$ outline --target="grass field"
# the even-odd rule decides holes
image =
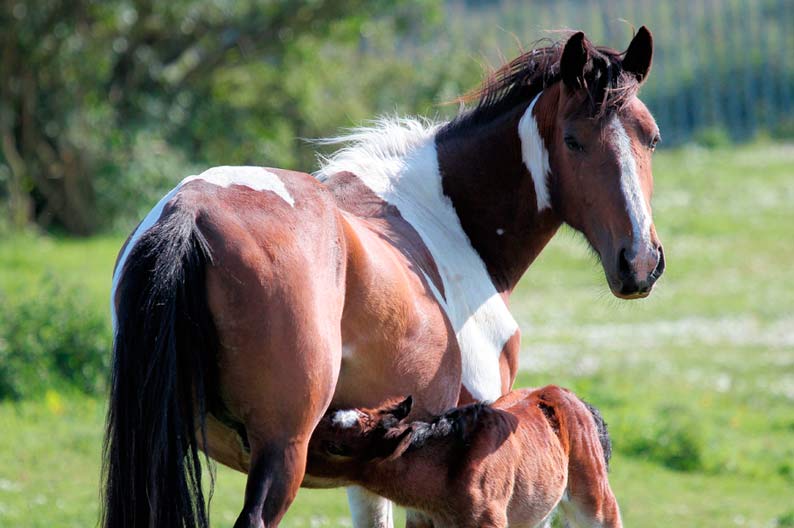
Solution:
[[[616,449],[611,479],[628,527],[794,527],[794,209],[794,145],[756,145],[718,150],[689,149],[659,152],[655,162],[656,190],[654,209],[657,228],[665,246],[668,268],[652,298],[625,304],[610,297],[600,270],[578,236],[562,231],[527,274],[511,304],[524,333],[519,385],[565,384],[601,408],[611,428]],[[37,400],[0,404],[0,526],[92,526],[97,519],[99,456],[104,408],[103,400],[54,389]],[[78,288],[98,310],[106,310],[112,263],[122,239],[113,237],[77,241],[25,236],[0,241],[0,289],[10,298],[26,298],[47,273]],[[283,526],[350,526],[343,492],[302,490]],[[218,467],[212,511],[214,526],[230,526],[240,507],[244,482],[242,476]]]

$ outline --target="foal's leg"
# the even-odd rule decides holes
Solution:
[[[587,410],[578,413],[578,426],[569,428],[571,441],[569,455],[567,492],[560,503],[560,507],[571,527],[592,528],[623,528],[618,504],[609,484],[606,464],[597,433]]]
[[[623,528],[618,504],[609,484],[606,464],[603,458],[603,453],[596,433],[585,426],[572,433],[567,492],[559,505],[571,527],[592,528]],[[586,425],[590,416],[582,418],[581,423]]]
[[[393,517],[392,504],[389,500],[374,494],[359,486],[352,486],[347,488],[347,495],[354,528],[393,528]]]
[[[572,495],[562,501],[560,505],[567,526],[571,528],[622,528],[622,522],[617,502],[608,484],[601,490],[590,489]],[[596,487],[596,483],[590,483],[591,486]]]
[[[508,528],[508,521],[506,513],[503,508],[497,508],[493,510],[484,512],[476,518],[469,518],[458,520],[460,521],[456,524],[462,528]]]

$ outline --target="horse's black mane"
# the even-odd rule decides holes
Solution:
[[[451,134],[468,130],[491,121],[508,112],[520,104],[529,104],[535,96],[547,87],[561,80],[560,63],[565,41],[558,41],[544,47],[538,47],[521,55],[489,75],[479,88],[461,97],[459,101],[463,103],[477,101],[476,106],[463,112],[443,127],[439,135]],[[583,88],[587,91],[590,103],[589,114],[594,117],[600,117],[613,110],[621,107],[637,92],[639,85],[635,76],[624,73],[622,67],[623,53],[607,47],[595,46],[585,38],[583,44],[590,58],[585,67]]]
[[[432,439],[451,437],[460,442],[466,443],[471,435],[480,423],[483,416],[499,413],[487,403],[479,402],[452,409],[436,417],[431,422],[413,422],[411,426],[412,430],[411,449],[420,447]]]

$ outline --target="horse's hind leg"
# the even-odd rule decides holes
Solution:
[[[220,338],[219,377],[224,404],[232,414],[244,424],[251,452],[250,467],[243,509],[235,527],[267,528],[276,527],[296,495],[304,475],[308,442],[314,428],[330,403],[338,376],[341,360],[341,337],[340,333],[341,301],[332,280],[320,281],[323,277],[308,277],[298,271],[293,288],[281,280],[276,287],[261,284],[246,265],[231,271],[236,281],[229,280],[226,270],[216,270],[208,276],[211,306]]]
[[[246,490],[244,507],[236,527],[276,527],[297,493],[305,472],[307,449],[312,431],[330,403],[338,375],[341,358],[341,342],[337,322],[335,331],[329,323],[318,329],[317,320],[310,324],[286,304],[269,313],[271,324],[268,339],[249,339],[247,347],[230,347],[225,354],[228,362],[235,361],[237,366],[229,368],[222,363],[222,370],[228,376],[221,384],[226,388],[228,404],[244,422],[251,451],[251,463]]]
[[[245,494],[245,500],[243,509],[235,524],[235,528],[250,528],[266,526],[276,526],[294,498],[300,483],[299,479],[296,487],[293,476],[297,473],[303,475],[299,468],[301,455],[299,446],[282,446],[272,445],[260,449],[250,469]]]
[[[231,408],[240,414],[245,426],[251,451],[251,462],[246,489],[244,507],[235,527],[276,527],[297,493],[305,472],[308,442],[312,432],[331,400],[338,373],[341,345],[319,337],[315,328],[312,333],[270,341],[272,346],[251,357],[238,348],[233,356],[240,363],[237,368],[221,370],[235,372],[236,383],[229,380],[222,384],[227,388],[227,400]],[[240,356],[259,358],[249,362]],[[286,329],[281,325],[280,334]],[[290,326],[285,320],[282,325]],[[293,328],[289,334],[299,329]]]

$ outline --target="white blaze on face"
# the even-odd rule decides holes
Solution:
[[[549,156],[533,113],[534,108],[542,92],[541,92],[532,101],[519,122],[518,131],[521,144],[523,162],[531,174],[536,194],[538,212],[551,206],[547,177],[550,171]]]
[[[619,158],[620,170],[620,185],[626,204],[627,210],[632,226],[632,246],[630,254],[632,267],[640,280],[644,280],[656,268],[657,260],[652,254],[653,248],[651,240],[651,215],[640,182],[635,155],[630,139],[619,117],[615,114],[609,124],[608,129],[614,139]]]
[[[120,258],[114,271],[111,292],[111,309],[113,329],[115,330],[117,322],[115,308],[115,298],[118,285],[124,265],[130,253],[139,240],[141,236],[159,220],[165,207],[184,185],[196,180],[201,180],[214,185],[228,188],[233,185],[245,186],[256,191],[269,191],[274,193],[291,206],[295,203],[293,198],[278,175],[264,168],[249,166],[222,166],[211,168],[198,175],[190,176],[184,179],[158,202],[142,221],[130,238]]]

